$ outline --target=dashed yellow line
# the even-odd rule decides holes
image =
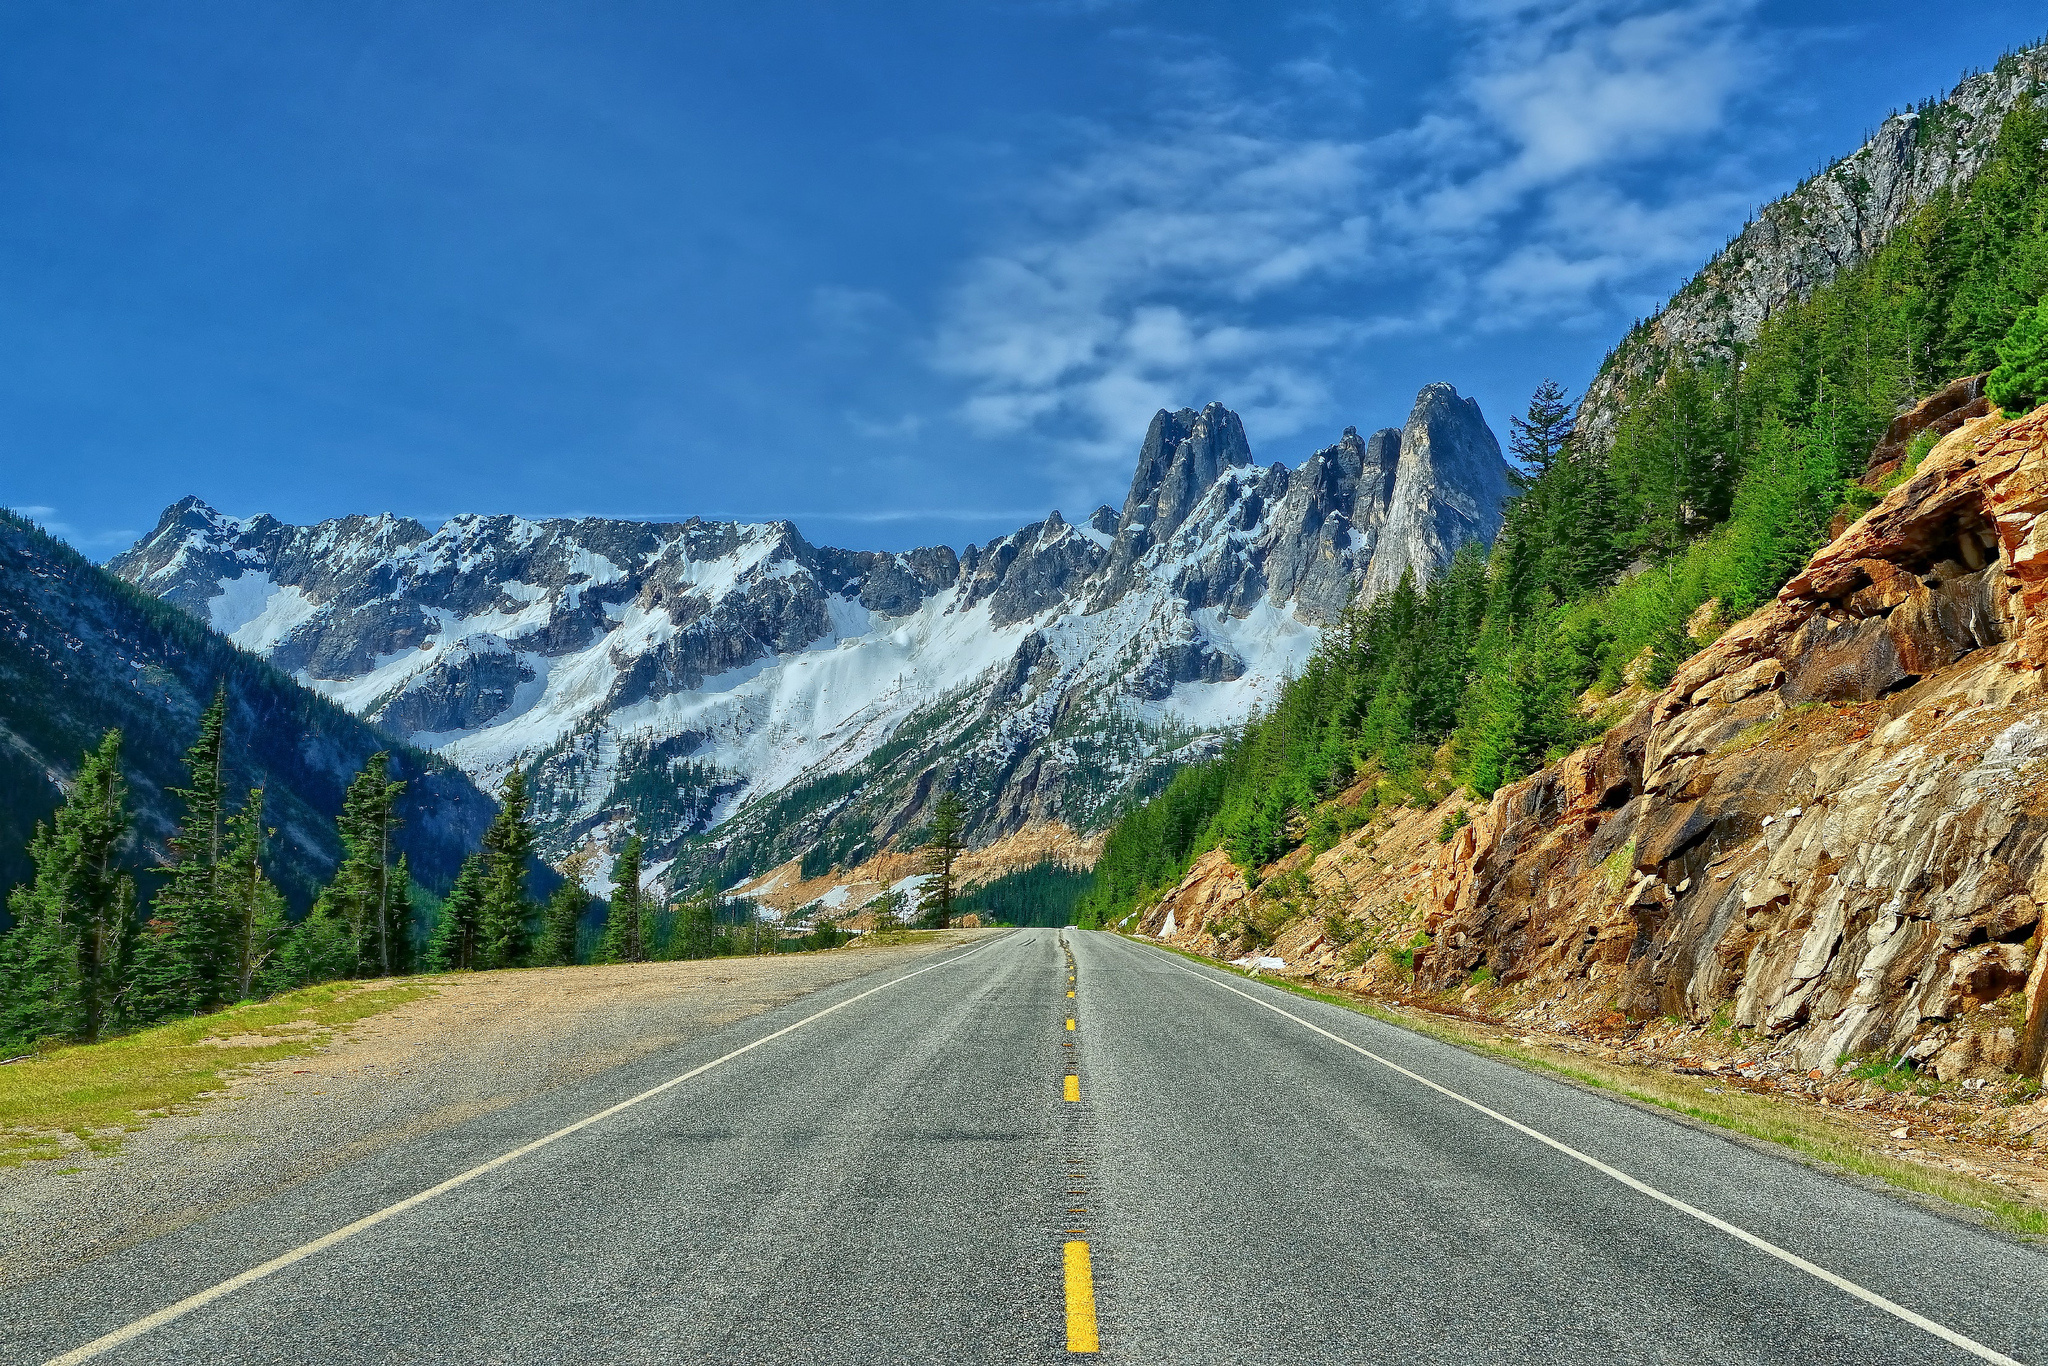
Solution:
[[[1070,1018],[1065,1021],[1065,1028],[1071,1032],[1076,1029],[1076,1023],[1074,1019]]]
[[[1086,1241],[1072,1240],[1064,1244],[1067,1350],[1071,1353],[1097,1353],[1099,1345],[1089,1246]]]
[[[1077,1075],[1070,1074],[1065,1077],[1064,1099],[1070,1102],[1076,1102],[1080,1101],[1079,1080]]]

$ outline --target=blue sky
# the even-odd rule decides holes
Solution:
[[[96,558],[123,548],[180,495],[299,522],[358,512],[793,518],[812,541],[869,549],[986,540],[1058,506],[1072,516],[1120,498],[1153,409],[1219,400],[1242,412],[1258,458],[1296,463],[1343,429],[1399,423],[1419,386],[1441,378],[1478,397],[1497,430],[1545,375],[1579,388],[1610,344],[1768,200],[1903,106],[2041,34],[2039,1],[1747,3],[1743,0],[1399,0],[1373,5],[1046,0],[894,4],[178,3],[15,0],[0,10],[0,355],[0,503],[29,510]]]

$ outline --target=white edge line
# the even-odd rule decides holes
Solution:
[[[1213,975],[1190,968],[1162,950],[1176,968],[1263,1007],[1533,1139],[1638,1192],[1655,1199],[1891,1315],[1984,1360],[2006,1366],[2026,1366],[2016,1360],[1805,1259],[1727,1221],[1691,1205],[1531,1127],[1452,1090],[1313,1023],[1273,1003],[1248,993]]]
[[[465,1171],[438,1184],[326,1234],[314,1240],[47,1361],[44,1366],[68,1366],[89,1361],[272,1274],[334,1246],[347,1239],[616,1114],[637,1105],[822,1018],[929,971],[963,961],[999,941],[991,941],[862,992],[757,1039],[641,1093]]]

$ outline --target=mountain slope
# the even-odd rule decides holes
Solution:
[[[758,870],[815,847],[855,862],[915,823],[940,782],[964,792],[979,840],[1051,818],[1086,828],[1220,729],[1239,721],[1299,665],[1359,587],[1430,575],[1464,537],[1489,538],[1498,527],[1508,471],[1476,405],[1438,384],[1423,389],[1404,429],[1344,438],[1296,468],[1254,466],[1240,421],[1221,405],[1154,416],[1122,512],[1101,508],[1079,527],[1053,516],[957,556],[945,546],[891,555],[812,546],[791,524],[641,523],[458,516],[434,531],[401,517],[349,517],[307,528],[224,516],[190,498],[109,567],[146,591],[177,604],[355,712],[459,764],[488,787],[514,764],[530,768],[549,852],[611,842],[634,819],[660,859]]]
[[[270,848],[276,881],[300,908],[334,867],[339,851],[333,824],[345,786],[371,753],[390,751],[393,775],[406,781],[400,841],[419,880],[444,888],[495,812],[493,804],[454,766],[399,743],[251,655],[94,565],[23,519],[0,512],[0,888],[27,877],[25,848],[32,825],[53,811],[82,751],[110,727],[120,726],[144,861],[160,854],[180,808],[167,789],[186,780],[181,758],[196,734],[199,715],[223,680],[229,691],[230,789],[266,788],[266,818],[278,830]]]
[[[1344,986],[1463,995],[1504,988],[1520,1022],[1552,1016],[1583,1030],[1610,1016],[1727,1030],[1728,1040],[1806,1070],[1834,1071],[1845,1057],[1910,1058],[1947,1082],[2014,1071],[2037,1078],[2048,1061],[2048,960],[2039,933],[2048,896],[2048,813],[2040,800],[2048,754],[2048,408],[2015,422],[1983,416],[1945,437],[1911,478],[1833,541],[1761,611],[1730,628],[1597,742],[1474,805],[1456,796],[1434,809],[1394,814],[1321,854],[1305,849],[1283,861],[1290,903],[1255,895],[1222,853],[1212,853],[1138,921],[1146,933],[1228,955],[1251,946]]]
[[[1695,360],[1727,360],[1756,338],[1765,320],[1876,253],[1921,207],[1970,181],[1990,158],[2004,116],[2024,99],[2038,99],[2048,87],[2048,44],[2004,56],[1992,70],[1965,78],[1945,98],[1890,116],[1862,147],[1766,207],[1654,316],[1638,324],[1608,358],[1581,401],[1578,428],[1598,442],[1611,438],[1629,385],[1656,375],[1675,354]]]

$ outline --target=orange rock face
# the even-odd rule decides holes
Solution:
[[[1339,985],[1445,993],[1482,981],[1511,989],[1527,1009],[1571,1021],[1667,1016],[1740,1025],[1810,1068],[1833,1069],[1844,1055],[1907,1053],[1945,1075],[2018,1069],[2038,1074],[2048,1045],[2048,960],[2037,951],[2048,878],[2048,429],[2048,410],[2012,423],[1979,417],[1946,436],[1911,478],[1833,541],[1767,607],[1729,629],[1601,740],[1469,810],[1470,824],[1437,842],[1459,800],[1369,829],[1303,864],[1292,918],[1259,949]],[[1143,919],[1143,930],[1214,951],[1242,951],[1246,882],[1214,854]],[[1215,936],[1220,916],[1237,937]]]

